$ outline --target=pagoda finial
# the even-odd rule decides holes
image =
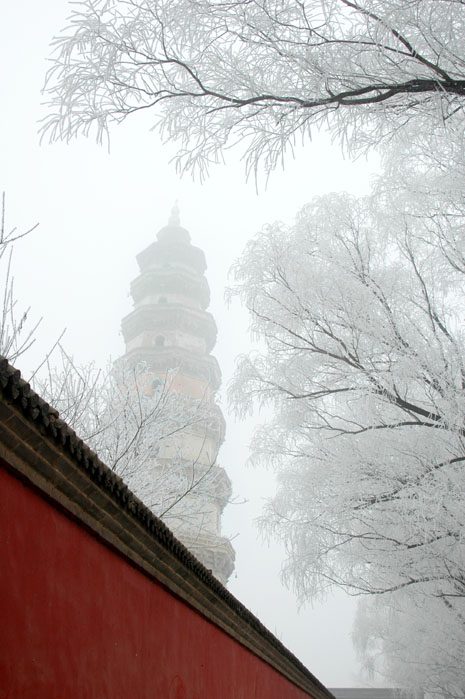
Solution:
[[[176,200],[172,208],[168,223],[169,226],[180,226],[180,213],[179,209],[178,200]]]

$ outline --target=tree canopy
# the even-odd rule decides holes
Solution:
[[[352,594],[383,598],[377,606],[374,601],[355,632],[368,665],[381,649],[384,665],[377,663],[393,682],[453,695],[464,674],[439,642],[441,628],[447,623],[453,648],[463,648],[465,609],[465,573],[463,539],[465,512],[463,507],[465,447],[465,338],[463,333],[465,264],[463,228],[465,221],[463,195],[445,169],[430,162],[429,178],[412,178],[410,194],[404,182],[384,175],[374,193],[363,199],[335,194],[313,200],[300,213],[292,226],[276,223],[266,227],[252,239],[234,268],[237,293],[251,313],[251,331],[262,341],[262,351],[241,358],[230,394],[240,413],[248,412],[256,403],[273,406],[274,418],[258,429],[252,447],[254,458],[276,467],[279,488],[261,518],[264,531],[283,540],[286,548],[284,577],[306,601],[337,585]],[[413,662],[418,671],[409,673],[408,664]],[[447,672],[447,657],[454,666]],[[407,643],[411,653],[401,651]]]
[[[363,149],[391,137],[410,120],[418,133],[462,119],[465,90],[464,60],[465,13],[462,0],[179,0],[83,0],[73,4],[69,27],[55,40],[55,54],[46,85],[49,113],[42,126],[52,139],[65,139],[94,130],[100,140],[113,122],[121,121],[137,110],[153,110],[154,122],[165,138],[179,141],[178,162],[182,168],[204,170],[229,146],[240,141],[250,170],[262,159],[266,168],[271,171],[287,147],[292,147],[298,137],[310,137],[313,127],[326,126],[348,146]]]
[[[460,543],[464,519],[461,505],[465,406],[463,399],[465,380],[464,346],[457,300],[463,293],[463,272],[448,264],[436,242],[426,240],[424,228],[394,230],[394,220],[371,208],[369,203],[334,194],[311,203],[301,213],[294,227],[270,226],[251,242],[235,269],[240,294],[252,315],[252,330],[266,342],[265,352],[241,359],[233,396],[240,409],[247,409],[254,398],[274,406],[277,418],[257,434],[254,446],[257,457],[277,464],[280,484],[278,494],[267,511],[267,525],[288,544],[287,565],[300,595],[309,596],[335,583],[356,592],[378,593],[427,583],[465,592]]]

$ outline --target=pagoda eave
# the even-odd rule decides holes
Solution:
[[[125,360],[134,365],[142,362],[146,363],[150,370],[159,373],[166,374],[173,370],[189,376],[194,379],[200,379],[208,385],[212,391],[217,391],[221,383],[221,372],[217,361],[215,357],[211,355],[201,356],[196,356],[178,347],[174,348],[140,347],[128,351],[125,355]]]
[[[181,330],[205,341],[205,351],[209,353],[216,343],[217,332],[216,323],[209,312],[187,309],[180,304],[168,303],[166,304],[147,304],[139,306],[123,318],[121,327],[125,343],[129,342],[142,333],[149,331],[162,332]]]

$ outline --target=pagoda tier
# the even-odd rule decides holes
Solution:
[[[160,268],[174,266],[180,269],[186,269],[196,273],[199,275],[203,275],[207,268],[205,256],[202,250],[190,244],[190,236],[188,232],[177,224],[176,220],[172,219],[170,224],[160,230],[156,238],[158,239],[136,257],[141,273],[151,268]]]
[[[146,363],[152,372],[163,379],[170,370],[175,370],[178,377],[185,377],[192,382],[197,382],[197,389],[194,397],[201,397],[208,388],[208,393],[214,393],[221,385],[221,372],[216,358],[210,355],[197,355],[184,348],[176,347],[151,346],[146,343],[145,336],[141,336],[141,346],[129,348],[125,355],[125,359],[135,365],[142,362]]]
[[[191,539],[188,534],[183,537],[183,543],[216,577],[222,581],[227,581],[234,570],[235,551],[230,541],[224,537],[218,537],[217,541],[214,543],[209,539],[202,537],[201,535]]]
[[[208,354],[215,345],[217,331],[215,322],[210,313],[186,306],[178,302],[171,302],[167,300],[156,304],[143,302],[137,305],[134,311],[124,318],[122,322],[122,332],[128,350],[132,349],[132,342],[136,342],[135,346],[139,346],[137,340],[145,333],[145,344],[149,346],[153,344],[160,346],[181,346],[185,344],[187,349],[197,354]]]
[[[181,295],[183,299],[190,300],[193,306],[204,310],[208,307],[210,300],[210,294],[207,281],[204,276],[200,277],[189,270],[165,268],[152,268],[142,272],[138,278],[131,284],[131,293],[135,303],[145,300],[151,303],[162,303],[168,293],[172,298]]]

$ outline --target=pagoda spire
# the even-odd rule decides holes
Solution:
[[[168,222],[168,226],[180,226],[180,212],[178,200],[176,200],[171,210],[170,216]]]

